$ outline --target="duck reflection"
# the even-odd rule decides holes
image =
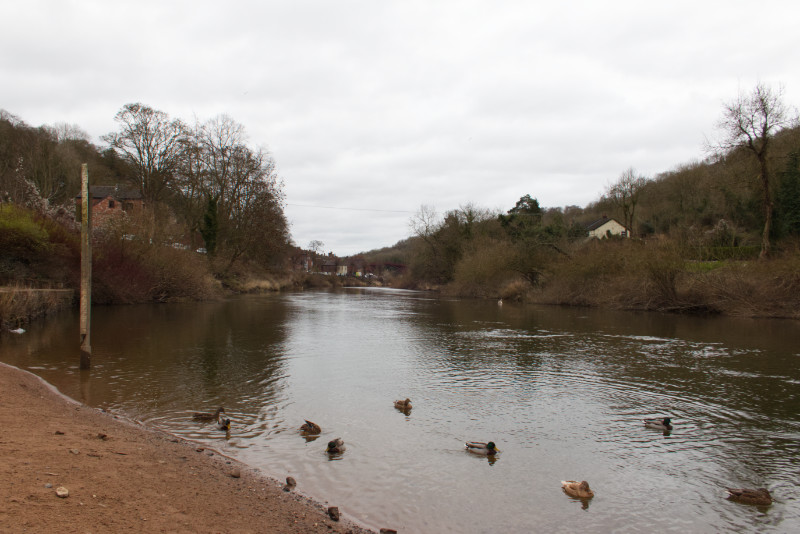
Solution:
[[[573,500],[577,500],[581,501],[583,510],[588,510],[590,501],[594,497],[594,493],[590,488],[588,482],[584,481],[579,482],[570,480],[571,481],[561,481],[563,491]]]

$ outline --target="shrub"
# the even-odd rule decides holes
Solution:
[[[190,251],[177,250],[169,246],[151,245],[140,240],[127,241],[109,238],[98,240],[93,250],[93,302],[104,304],[156,301],[202,300],[214,297],[218,285],[210,273],[205,257]]]
[[[72,292],[68,290],[51,291],[34,289],[16,285],[14,286],[0,289],[0,330],[17,327],[28,322],[32,319],[58,310],[71,304],[74,296]]]
[[[500,296],[500,288],[510,280],[519,278],[510,268],[514,258],[514,252],[507,242],[495,240],[490,238],[479,238],[463,255],[456,265],[453,280],[448,287],[448,293],[466,296],[496,297]]]
[[[31,261],[36,259],[49,248],[48,234],[33,218],[32,212],[11,204],[0,204],[0,255],[7,258],[11,257],[25,261]]]

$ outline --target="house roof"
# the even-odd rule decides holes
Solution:
[[[124,187],[119,185],[104,186],[90,186],[89,190],[92,198],[97,199],[101,199],[111,197],[117,200],[135,200],[142,199],[142,195],[138,190]],[[82,194],[80,191],[75,198],[78,199],[82,198]]]
[[[586,231],[592,231],[600,227],[609,222],[614,221],[625,229],[625,226],[614,219],[605,216],[600,219],[594,221],[590,223],[586,226]]]

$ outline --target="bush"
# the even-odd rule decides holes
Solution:
[[[507,242],[499,241],[489,238],[476,239],[456,265],[453,280],[448,286],[447,292],[463,296],[475,296],[495,298],[500,297],[500,288],[507,285],[509,281],[520,278],[510,268],[514,258],[514,252]]]
[[[133,303],[153,301],[159,302],[187,300],[202,300],[210,298],[216,294],[218,284],[214,280],[209,270],[205,257],[190,251],[178,250],[168,246],[154,246],[141,241],[111,240],[98,240],[93,250],[93,302],[104,304],[123,303]]]
[[[0,256],[25,261],[31,261],[40,257],[49,247],[48,233],[34,220],[32,212],[11,204],[0,204]]]
[[[74,293],[69,290],[59,290],[53,291],[33,289],[16,285],[12,287],[0,288],[0,330],[8,328],[14,328],[27,323],[32,319],[58,310],[72,304]]]
[[[700,248],[697,253],[696,259],[703,261],[744,260],[750,260],[758,258],[760,251],[760,246],[748,246],[732,247],[710,246]]]

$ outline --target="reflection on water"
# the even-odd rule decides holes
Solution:
[[[78,317],[67,313],[20,336],[0,338],[3,361],[38,373],[65,393],[91,405],[115,411],[218,448],[280,479],[293,475],[301,492],[328,501],[371,527],[387,526],[407,532],[603,532],[759,530],[779,532],[800,531],[797,442],[800,438],[800,327],[794,322],[694,318],[539,307],[432,298],[424,293],[354,289],[336,293],[308,293],[244,297],[216,303],[95,308],[93,312],[93,369],[78,373]],[[776,502],[766,509],[726,501],[724,486],[768,487]],[[192,419],[194,411],[213,411],[221,404],[232,421],[231,434]],[[596,494],[590,502],[568,497],[561,489],[560,480],[587,480]],[[502,451],[496,458],[469,454],[464,441],[494,441]],[[672,417],[671,433],[645,427],[642,419]],[[307,418],[322,426],[319,436],[305,435],[298,429]],[[345,452],[326,454],[326,443],[340,436],[347,445]],[[411,398],[413,410],[396,409],[394,400]]]

